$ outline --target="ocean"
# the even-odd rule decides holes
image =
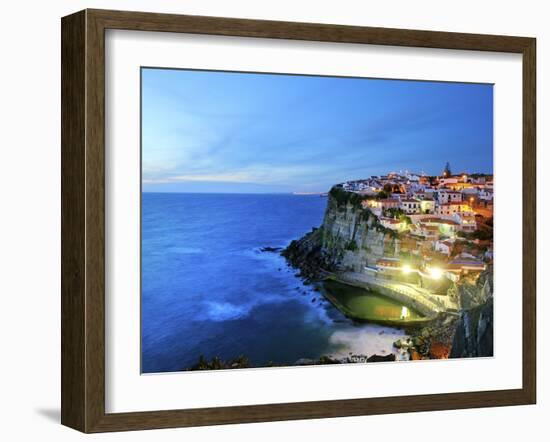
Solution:
[[[405,334],[400,329],[373,324],[357,323],[348,319],[310,285],[305,285],[279,253],[262,251],[264,247],[283,247],[321,224],[327,200],[315,195],[268,194],[222,194],[142,193],[141,345],[143,374],[186,370],[196,364],[201,355],[209,359],[216,356],[228,361],[243,354],[255,368],[270,365],[292,365],[301,358],[316,359],[321,356],[344,357],[350,354],[387,354],[393,352],[392,343]]]

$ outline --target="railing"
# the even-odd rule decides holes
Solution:
[[[346,273],[339,275],[342,280],[346,280],[371,286],[378,286],[395,292],[405,296],[417,303],[422,305],[430,310],[437,312],[446,311],[448,307],[446,305],[442,300],[433,297],[434,295],[425,290],[421,290],[398,282],[391,282],[373,278],[364,274],[355,274]]]

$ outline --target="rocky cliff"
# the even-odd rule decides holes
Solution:
[[[478,277],[477,281],[466,281],[454,287],[462,309],[455,333],[450,357],[456,358],[467,357],[486,357],[493,356],[493,271],[490,267]]]
[[[402,242],[396,234],[380,225],[378,219],[370,210],[362,208],[360,196],[334,186],[329,195],[322,225],[299,239],[293,241],[282,253],[294,267],[297,267],[304,278],[313,280],[321,278],[325,271],[335,272],[344,271],[361,271],[365,265],[374,266],[380,257],[399,257]],[[430,326],[411,331],[411,338],[408,349],[419,358],[462,357],[493,356],[493,271],[490,267],[477,278],[465,278],[457,283],[450,283],[445,290],[447,294],[459,300],[460,314],[442,314]]]
[[[354,193],[346,192],[340,188],[335,187],[329,192],[327,204],[322,225],[318,228],[314,229],[302,238],[294,241],[283,251],[283,255],[296,267],[300,269],[303,276],[310,278],[316,278],[322,270],[335,271],[343,271],[347,270],[360,271],[366,265],[374,265],[377,259],[383,256],[396,256],[399,252],[399,241],[394,233],[380,225],[377,218],[367,209],[363,209],[361,205],[362,198]]]
[[[456,296],[459,300],[460,312],[457,318],[456,313],[441,314],[428,326],[417,329],[409,330],[410,337],[406,340],[399,340],[394,343],[395,347],[408,350],[413,360],[420,359],[458,358],[475,357],[489,357],[493,355],[493,271],[491,266],[477,278],[463,278],[460,282],[452,284],[448,292],[449,296]]]

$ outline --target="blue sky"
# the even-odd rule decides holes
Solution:
[[[489,85],[305,76],[175,70],[144,68],[142,72],[142,179],[144,191],[163,192],[221,192],[228,193],[313,192],[327,191],[334,183],[402,170],[439,174],[448,160],[454,172],[493,172],[493,87]]]

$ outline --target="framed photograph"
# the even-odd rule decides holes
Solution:
[[[536,403],[536,269],[535,44],[534,38],[98,10],[87,10],[62,18],[62,423],[84,432],[97,432],[530,404]]]

